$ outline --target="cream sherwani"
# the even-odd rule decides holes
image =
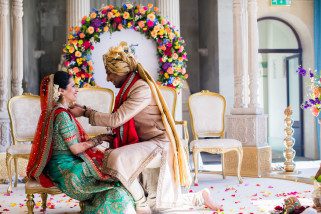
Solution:
[[[149,194],[155,194],[148,191],[156,192],[156,204],[155,208],[165,208],[174,207],[180,193],[180,185],[174,180],[173,163],[173,158],[168,151],[169,149],[169,141],[161,118],[161,114],[157,105],[152,95],[149,85],[143,80],[138,80],[131,88],[126,99],[116,112],[112,113],[104,113],[96,112],[91,114],[89,118],[90,125],[102,126],[114,128],[121,126],[134,116],[135,125],[140,142],[135,144],[126,146],[105,153],[103,172],[118,178],[127,189],[137,179],[140,173],[146,173],[149,179],[153,180],[158,179],[155,181],[150,181],[152,185],[145,185]],[[147,168],[159,168],[159,170],[144,170]]]

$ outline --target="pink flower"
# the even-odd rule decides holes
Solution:
[[[154,26],[154,22],[153,22],[149,20],[147,22],[147,26],[150,28]]]
[[[118,24],[120,24],[122,22],[122,18],[120,17],[116,17],[115,19],[114,17],[114,22]]]

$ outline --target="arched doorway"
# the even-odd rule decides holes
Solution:
[[[269,114],[268,129],[268,141],[272,148],[274,159],[283,158],[283,148],[284,150],[283,140],[285,136],[284,131],[284,109],[290,105],[293,110],[292,118],[294,122],[293,126],[294,132],[296,156],[304,156],[303,117],[303,112],[300,106],[302,102],[302,80],[296,72],[298,66],[302,64],[302,49],[300,40],[298,34],[289,23],[279,18],[273,17],[263,17],[258,19],[259,37],[259,45],[261,84],[260,98],[263,105],[265,114]]]

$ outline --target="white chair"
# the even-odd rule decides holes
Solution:
[[[165,86],[159,86],[161,92],[168,107],[168,108],[172,115],[174,119],[176,125],[180,125],[183,126],[183,139],[181,139],[182,144],[183,143],[187,158],[188,163],[189,161],[189,150],[188,146],[189,138],[187,123],[188,122],[184,120],[180,121],[176,121],[175,118],[175,114],[177,102],[177,91],[173,88],[172,88]]]
[[[77,97],[77,103],[81,105],[85,105],[92,108],[97,111],[107,113],[111,113],[113,109],[114,105],[114,93],[111,89],[96,87],[93,87],[89,88],[80,88]],[[95,126],[91,126],[89,123],[88,118],[82,117],[78,118],[78,119],[83,127],[87,134],[91,137],[98,136],[96,135],[107,133],[107,131],[106,127]]]
[[[223,139],[224,135],[224,121],[226,105],[226,100],[222,95],[204,90],[189,97],[189,110],[191,119],[191,123],[194,139],[190,144],[191,149],[193,153],[194,169],[195,174],[194,181],[196,184],[198,181],[198,159],[200,152],[205,152],[213,154],[221,154],[222,168],[222,175],[225,180],[224,163],[224,154],[231,151],[235,151],[237,154],[238,165],[237,166],[237,174],[239,182],[242,183],[242,179],[240,173],[243,155],[243,151],[241,142],[237,140],[233,139]]]
[[[40,98],[41,97],[29,94],[24,94],[26,95],[16,96],[10,99],[8,103],[8,110],[10,121],[11,129],[12,145],[7,149],[6,154],[6,165],[8,174],[9,182],[8,192],[12,192],[12,174],[11,170],[12,160],[14,160],[15,179],[14,186],[15,187],[17,186],[18,176],[17,160],[20,158],[29,159],[29,155],[31,150],[31,143],[25,144],[29,142],[33,141],[34,135],[37,125],[38,119],[40,115],[41,111],[40,106]],[[24,142],[24,144],[21,143]]]

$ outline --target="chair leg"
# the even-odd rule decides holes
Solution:
[[[34,195],[32,194],[27,194],[27,202],[26,202],[28,210],[28,214],[32,214],[35,212],[33,212],[35,204],[34,200],[32,199],[34,199]]]
[[[18,165],[17,167],[18,163],[17,164],[18,159],[16,158],[14,158],[14,162],[15,176],[14,187],[17,187],[18,181]]]
[[[198,183],[198,174],[199,160],[199,156],[200,152],[197,150],[193,149],[193,153],[194,169],[194,184]]]
[[[13,158],[11,154],[7,153],[6,156],[6,164],[8,176],[9,181],[9,185],[7,191],[7,193],[10,193],[12,190],[12,180],[11,165],[12,165],[11,162]]]
[[[242,177],[241,177],[240,173],[242,164],[243,156],[243,150],[242,148],[238,148],[237,151],[237,157],[238,161],[237,172],[238,179],[240,184],[243,183]]]
[[[188,162],[188,167],[190,167],[189,156],[189,151],[188,146],[183,149],[185,149],[187,164]]]
[[[223,179],[226,179],[225,169],[225,165],[224,158],[225,160],[225,155],[223,152],[221,155],[222,172],[222,175]]]
[[[48,194],[46,193],[41,193],[42,203],[42,210],[43,212],[46,211],[47,205],[47,198]]]
[[[85,204],[84,201],[80,201],[79,204],[81,212],[82,213],[84,213],[84,208]]]

